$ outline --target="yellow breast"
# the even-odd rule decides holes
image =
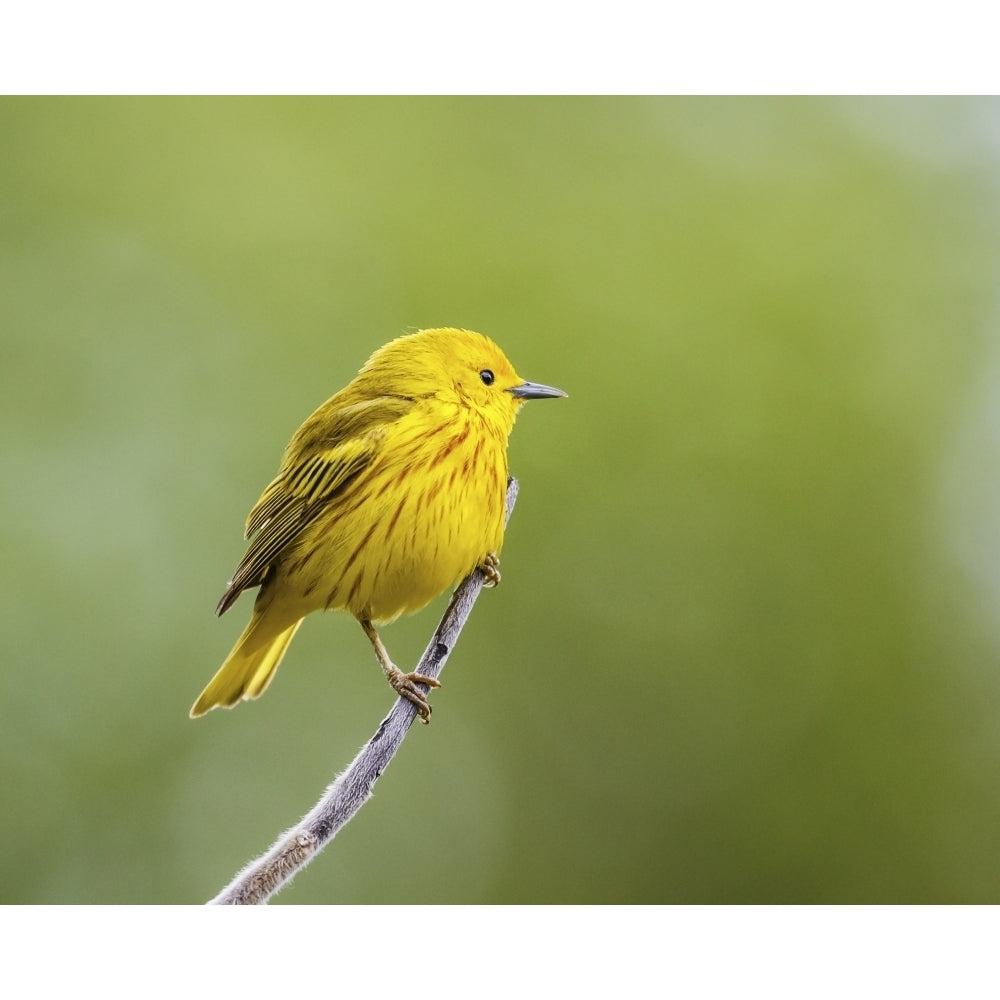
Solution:
[[[506,438],[465,408],[436,406],[433,410],[419,408],[393,426],[392,435],[366,474],[307,530],[277,571],[311,611],[320,608],[346,608],[356,617],[382,623],[419,609],[470,572],[489,552],[498,553],[502,547],[507,469]]]

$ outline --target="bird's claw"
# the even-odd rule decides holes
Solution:
[[[501,581],[501,575],[499,569],[499,559],[494,553],[490,553],[484,559],[479,568],[485,578],[483,586],[489,588],[496,587]]]
[[[414,672],[406,674],[396,668],[395,672],[389,676],[389,682],[398,695],[408,700],[416,706],[418,714],[422,723],[427,724],[432,710],[426,696],[416,685],[423,684],[430,688],[437,688],[442,685],[435,678]]]

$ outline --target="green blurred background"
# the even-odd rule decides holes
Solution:
[[[1000,106],[996,101],[816,99],[151,99],[3,99],[0,103],[0,553],[2,823],[0,902],[203,902],[304,812],[373,731],[392,701],[361,629],[346,615],[313,616],[301,630],[265,699],[192,722],[186,712],[244,626],[249,598],[218,620],[212,609],[243,550],[242,525],[294,428],[387,340],[423,326],[464,325],[493,335],[525,377],[566,388],[570,399],[526,406],[511,438],[511,465],[522,487],[503,556],[504,585],[483,595],[433,697],[434,724],[413,730],[367,806],[277,902],[1000,902],[1000,314],[998,310]],[[445,599],[383,633],[398,663],[416,662]]]

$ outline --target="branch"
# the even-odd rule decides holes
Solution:
[[[371,796],[374,785],[392,759],[417,715],[416,706],[401,696],[372,737],[345,771],[331,783],[316,806],[294,827],[282,834],[268,852],[249,864],[209,904],[263,904],[315,856],[358,811]],[[415,671],[432,677],[439,675],[469,616],[485,581],[484,573],[476,569],[459,584]],[[518,493],[518,481],[510,476],[506,497],[506,518],[510,518]]]

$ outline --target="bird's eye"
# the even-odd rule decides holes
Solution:
[[[493,372],[488,369],[483,369],[479,374],[483,383],[488,386],[493,384],[495,377]]]

